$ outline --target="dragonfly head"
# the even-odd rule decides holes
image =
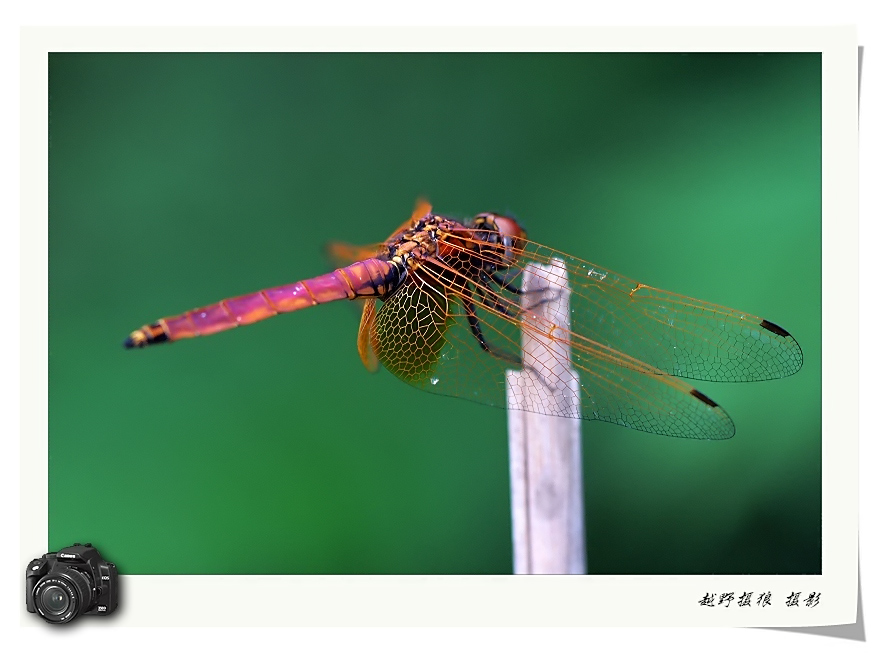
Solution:
[[[474,220],[474,227],[478,232],[483,240],[495,246],[496,253],[502,260],[504,265],[509,265],[515,262],[522,247],[522,242],[526,237],[526,232],[514,218],[493,213],[484,213],[477,216]]]

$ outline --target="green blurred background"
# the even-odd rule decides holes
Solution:
[[[50,55],[50,335],[49,550],[88,539],[127,574],[416,573],[511,573],[512,566],[505,412],[415,390],[386,373],[367,374],[356,353],[357,314],[348,304],[328,305],[206,338],[138,351],[122,350],[124,336],[144,323],[227,297],[314,276],[329,270],[321,248],[330,240],[364,243],[382,240],[408,216],[417,195],[429,197],[438,213],[463,218],[488,209],[517,215],[534,239],[651,284],[767,317],[795,334],[806,355],[801,373],[781,381],[736,385],[695,383],[733,416],[738,434],[724,442],[687,441],[584,421],[583,459],[589,572],[598,574],[821,573],[820,288],[821,162],[820,55],[812,54],[58,54]]]

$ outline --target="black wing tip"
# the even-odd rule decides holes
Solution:
[[[690,394],[704,403],[713,408],[719,407],[717,406],[719,405],[707,396],[694,388],[693,390],[692,388]]]
[[[723,428],[719,428],[714,430],[708,434],[704,433],[699,439],[716,440],[726,440],[732,438],[735,434],[735,425],[725,411],[714,401],[705,394],[692,387],[690,394],[715,411],[715,414],[722,420]]]
[[[135,343],[131,336],[130,336],[126,338],[126,339],[122,344],[125,349],[129,349],[134,348],[136,347]]]
[[[763,319],[759,326],[773,333],[782,337],[792,337],[790,333],[778,325],[767,320]]]
[[[763,318],[759,325],[763,329],[788,340],[788,344],[794,348],[791,352],[792,365],[779,374],[768,378],[780,378],[793,375],[799,371],[803,365],[803,352],[798,342],[789,332],[778,325]]]

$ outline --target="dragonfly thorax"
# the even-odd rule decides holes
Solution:
[[[408,267],[412,267],[417,264],[418,260],[428,256],[435,256],[438,252],[438,243],[439,235],[443,230],[445,219],[429,214],[420,220],[411,228],[400,233],[395,240],[388,244],[388,253],[390,260],[400,262]]]

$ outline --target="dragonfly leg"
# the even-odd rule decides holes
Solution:
[[[514,313],[509,310],[502,302],[495,293],[482,286],[474,286],[479,300],[487,305],[491,304],[491,308],[508,317],[513,317]],[[490,298],[489,296],[490,292],[494,296]]]
[[[484,337],[480,323],[470,291],[461,294],[461,300],[467,316],[468,323],[472,333],[479,343],[482,349],[491,355],[505,361],[518,366],[522,364],[520,357],[505,351],[497,349],[489,344]]]
[[[483,349],[497,358],[531,371],[538,382],[547,389],[548,393],[552,394],[555,390],[539,370],[532,366],[524,363],[520,357],[503,351],[497,351],[487,343],[482,333],[479,319],[476,313],[471,296],[461,296],[471,330]],[[494,308],[507,316],[513,315],[496,298]],[[480,300],[485,300],[487,289],[481,286],[474,286]]]
[[[500,359],[523,368],[532,372],[536,381],[546,388],[550,395],[554,392],[554,386],[546,379],[541,371],[530,365],[523,363],[522,358],[504,351],[499,351],[489,345],[484,337],[471,295],[468,293],[461,296],[471,330],[483,349],[490,354]],[[493,300],[494,309],[509,317],[513,314],[506,308],[496,296]],[[484,286],[475,285],[475,290],[480,300],[486,301],[486,297],[490,292],[494,295],[496,294]],[[528,295],[529,291],[517,291],[521,294]],[[488,282],[488,278],[484,278],[483,282]],[[481,273],[482,278],[485,273]],[[548,299],[543,301],[552,301]]]
[[[490,279],[503,289],[520,296],[527,296],[533,293],[540,293],[544,298],[534,303],[530,304],[530,308],[536,308],[548,302],[558,300],[558,294],[552,291],[549,296],[547,288],[542,288],[534,291],[524,290],[512,283],[517,274],[512,277],[498,273],[492,274],[490,278],[484,271],[481,277],[484,282],[488,283]],[[507,315],[510,315],[505,311],[496,306],[496,307]]]

